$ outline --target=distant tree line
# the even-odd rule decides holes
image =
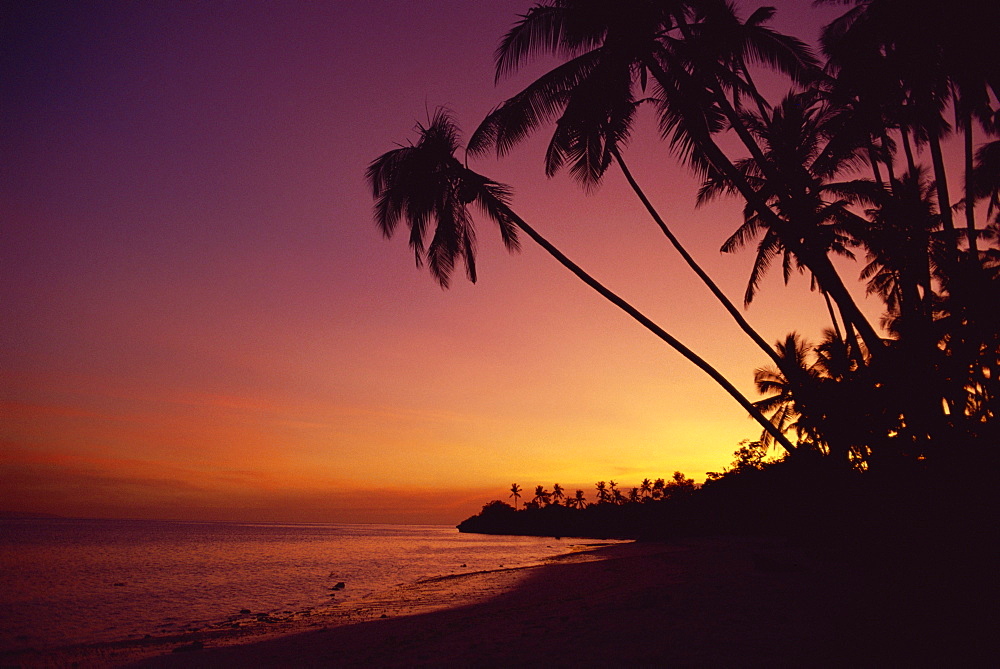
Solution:
[[[595,485],[596,494],[593,503],[587,499],[584,490],[578,488],[572,496],[567,496],[563,488],[557,483],[553,485],[552,491],[548,491],[541,485],[536,486],[533,497],[523,504],[525,510],[538,509],[553,506],[564,506],[568,508],[583,509],[593,504],[621,505],[654,502],[692,493],[696,486],[695,481],[676,470],[669,482],[662,478],[652,480],[645,478],[638,486],[629,488],[626,493],[619,489],[617,481],[598,481]],[[523,489],[515,482],[510,489],[510,498],[514,499],[514,507],[516,510]]]

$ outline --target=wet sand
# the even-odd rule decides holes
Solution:
[[[622,544],[570,556],[547,565],[438,578],[396,588],[320,612],[253,629],[207,632],[182,637],[78,649],[75,653],[20,659],[26,666],[257,667],[377,667],[450,666],[505,667],[543,664],[551,667],[622,666],[721,667],[912,666],[936,661],[916,644],[904,647],[885,606],[865,594],[869,585],[841,561],[820,557],[777,538],[707,538],[664,544]]]

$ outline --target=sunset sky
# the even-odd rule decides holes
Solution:
[[[733,400],[689,363],[583,285],[525,238],[523,252],[509,257],[486,222],[480,228],[479,282],[472,286],[458,275],[447,292],[415,265],[404,236],[385,242],[373,224],[364,168],[377,155],[414,138],[412,127],[445,104],[469,134],[490,109],[544,71],[545,62],[494,88],[492,55],[497,40],[532,2],[456,0],[357,2],[24,2],[5,5],[1,152],[0,321],[0,511],[45,512],[71,516],[303,521],[456,523],[507,491],[511,483],[582,488],[592,497],[594,481],[614,479],[624,487],[680,470],[697,479],[726,465],[740,440],[758,436],[760,429]],[[753,369],[766,362],[680,261],[615,172],[589,197],[565,175],[546,180],[540,156],[545,137],[500,160],[477,160],[471,167],[514,186],[514,208],[571,257],[716,366],[753,399]],[[739,223],[738,202],[694,208],[696,182],[669,156],[647,117],[625,155],[665,219],[733,299],[740,302],[753,255],[720,255],[718,248]],[[801,275],[785,290],[776,271],[746,314],[769,341],[795,329],[814,339],[827,324],[824,305]],[[813,10],[808,1],[771,0],[780,9],[774,26],[810,40],[842,6]],[[855,265],[844,273],[862,298]]]

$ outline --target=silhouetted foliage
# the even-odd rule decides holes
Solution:
[[[648,486],[658,490],[656,496],[640,494],[640,487],[632,488],[628,494],[622,494],[616,481],[600,481],[595,486],[597,501],[588,504],[583,490],[579,490],[563,504],[554,503],[551,496],[542,485],[536,486],[536,496],[519,511],[502,501],[493,501],[484,506],[480,513],[462,522],[458,527],[463,532],[549,536],[568,536],[618,538],[632,538],[651,535],[658,532],[655,528],[676,524],[679,518],[676,513],[693,499],[697,490],[696,482],[678,471],[667,481],[662,478],[657,479],[658,489],[654,483]]]
[[[994,54],[1000,3],[975,3],[960,11],[938,5],[911,12],[898,0],[859,0],[822,31],[823,64],[802,41],[767,27],[774,10],[760,9],[744,20],[734,4],[713,1],[604,3],[587,0],[551,0],[532,7],[503,38],[496,53],[497,78],[512,74],[540,54],[553,56],[560,63],[493,110],[472,135],[467,152],[474,157],[493,150],[501,156],[534,133],[554,129],[544,161],[548,175],[565,168],[590,192],[616,164],[660,230],[772,364],[758,369],[754,379],[765,399],[751,403],[704,361],[568,260],[509,209],[510,189],[476,173],[454,154],[462,149],[454,119],[440,111],[423,127],[418,143],[393,150],[373,162],[367,174],[376,198],[376,219],[387,237],[405,219],[418,263],[426,262],[443,286],[459,263],[476,280],[472,203],[496,224],[507,247],[517,248],[519,228],[583,280],[713,377],[763,426],[762,443],[821,454],[837,467],[907,469],[913,462],[999,465],[997,416],[1000,402],[1000,257],[998,238],[1000,163],[995,137],[1000,129],[1000,61]],[[794,273],[806,273],[828,308],[832,325],[817,344],[794,332],[770,347],[672,234],[623,161],[639,113],[649,108],[670,150],[705,179],[697,201],[736,196],[744,203],[744,217],[722,246],[727,253],[750,247],[756,253],[743,301],[755,298],[767,270],[779,264],[786,283]],[[882,335],[859,308],[832,258],[865,258],[858,277],[885,307]],[[665,497],[665,482],[640,484],[634,494],[606,482],[597,492],[598,505]],[[762,67],[784,76],[792,90],[777,101],[766,100],[751,74]],[[960,180],[949,174],[941,145],[952,135],[951,113],[964,159]],[[561,490],[532,497],[534,506],[562,505]]]
[[[769,28],[775,10],[764,7],[743,18],[736,3],[719,0],[645,1],[545,0],[528,10],[502,39],[495,56],[498,80],[544,54],[556,65],[490,112],[473,134],[463,160],[456,126],[448,115],[435,115],[416,143],[385,154],[369,167],[378,224],[387,237],[405,219],[416,256],[443,286],[459,263],[476,279],[472,202],[498,227],[502,241],[513,250],[521,230],[588,285],[711,376],[762,426],[761,438],[741,445],[729,469],[710,474],[701,488],[679,473],[624,489],[609,479],[565,499],[561,487],[539,488],[521,511],[496,501],[459,527],[465,531],[567,536],[658,537],[725,532],[782,532],[821,544],[824,551],[864,564],[872,590],[909,601],[918,587],[885,587],[898,573],[916,581],[933,572],[935,595],[977,588],[945,570],[947,544],[962,545],[973,573],[986,574],[984,517],[996,507],[994,476],[1000,464],[1000,114],[999,2],[915,3],[902,0],[815,0],[844,6],[844,13],[822,30],[822,61],[802,41]],[[565,168],[589,193],[616,166],[662,233],[766,359],[753,375],[762,398],[752,403],[704,360],[568,259],[510,209],[511,189],[470,170],[467,158],[493,152],[501,156],[533,134],[552,130],[544,161],[549,176]],[[804,273],[830,315],[829,329],[812,337],[793,331],[773,345],[763,340],[670,230],[627,166],[623,153],[640,141],[657,142],[702,179],[698,204],[722,197],[738,198],[743,216],[720,233],[727,254],[749,249],[754,256],[742,301],[755,300],[767,271],[780,267],[784,281]],[[858,281],[883,310],[882,323],[872,324],[843,277],[850,261],[859,259]],[[790,89],[769,100],[753,78],[763,69]],[[658,124],[659,137],[634,137],[638,114],[649,112]],[[944,159],[949,142],[962,158],[960,170]],[[786,452],[779,461],[767,456],[775,442]],[[920,630],[921,622],[904,610],[906,624]]]

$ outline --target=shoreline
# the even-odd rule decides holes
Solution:
[[[504,667],[545,664],[552,667],[609,666],[734,667],[946,666],[989,666],[998,656],[990,646],[990,618],[973,610],[957,611],[954,604],[926,594],[928,584],[885,564],[871,568],[843,558],[843,551],[830,551],[775,537],[701,537],[662,543],[630,542],[560,556],[543,564],[429,578],[358,599],[330,614],[319,614],[263,631],[213,637],[198,633],[180,638],[98,648],[49,658],[12,658],[26,667],[218,667],[222,666],[453,667]]]
[[[333,629],[386,618],[417,615],[471,604],[515,586],[525,571],[541,568],[551,563],[599,559],[588,554],[621,543],[580,538],[569,552],[547,558],[541,563],[428,577],[298,611],[241,614],[222,619],[199,629],[174,633],[46,647],[0,651],[0,667],[114,667],[125,666],[160,656],[176,658],[187,650],[205,650],[247,645],[318,630]]]
[[[815,599],[801,596],[824,588],[823,601],[835,599],[843,578],[828,579],[832,569],[781,538],[690,538],[669,543],[631,542],[568,556],[545,565],[478,573],[466,579],[423,581],[386,594],[385,619],[376,605],[348,625],[332,626],[252,643],[144,658],[129,666],[146,668],[243,666],[266,667],[309,666],[368,667],[504,667],[539,664],[558,667],[636,664],[640,666],[818,666],[817,657],[837,658],[842,639],[816,623]]]

